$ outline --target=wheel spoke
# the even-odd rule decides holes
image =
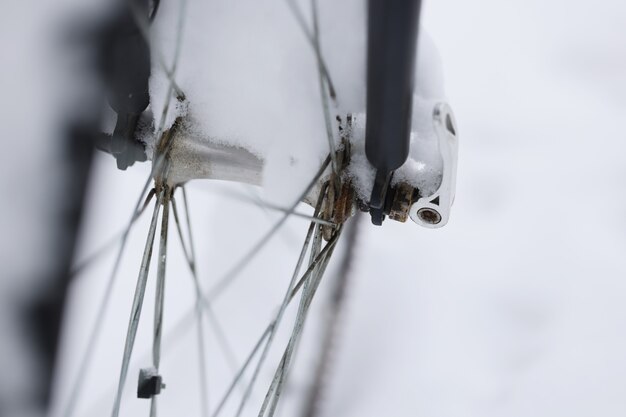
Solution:
[[[323,61],[321,58],[321,51],[319,37],[318,12],[317,5],[317,0],[311,0],[313,20],[313,42],[317,60],[319,85],[323,112],[330,155],[331,157],[335,183],[335,190],[339,192],[339,168],[336,155],[336,149],[328,100],[326,90]]]
[[[222,189],[215,191],[215,193],[228,198],[241,202],[250,203],[257,207],[285,213],[289,213],[292,217],[302,218],[310,222],[314,222],[318,224],[336,228],[336,224],[330,221],[318,218],[301,212],[295,211],[290,212],[289,208],[283,207],[273,203],[262,200],[259,195],[244,195],[243,193],[235,191],[231,189]]]
[[[199,374],[201,394],[201,404],[202,416],[208,417],[209,413],[208,392],[208,385],[206,353],[206,346],[204,338],[204,330],[202,310],[203,306],[202,302],[201,291],[196,269],[195,252],[191,230],[191,224],[187,205],[186,195],[183,187],[183,196],[185,203],[185,207],[188,229],[190,251],[187,250],[179,219],[177,207],[174,197],[172,197],[172,205],[175,221],[183,250],[193,279],[195,295],[195,313],[197,328],[198,351],[200,364]]]
[[[244,373],[250,364],[255,355],[256,355],[273,328],[274,322],[273,322],[266,328],[239,370],[236,374],[232,381],[227,390],[220,401],[216,409],[212,415],[212,417],[217,417],[221,412],[227,400],[228,400],[234,389],[243,378]]]
[[[285,350],[271,384],[267,392],[259,413],[260,416],[264,415],[272,393],[274,393],[279,382],[282,377],[283,373],[278,371],[284,368],[288,353]],[[322,238],[321,229],[319,226],[315,228],[315,233],[313,238],[313,242],[311,246],[311,252],[309,260],[309,269],[314,262],[316,257],[319,256],[321,249],[321,242]],[[298,284],[303,283],[304,286],[302,298],[307,292],[310,279],[317,272],[318,268],[316,267],[310,276],[303,277]],[[292,293],[292,299],[297,291],[295,287]],[[322,193],[327,192],[327,187],[323,187]],[[301,286],[296,285],[297,289]],[[299,310],[298,314],[300,314],[300,306]]]
[[[163,320],[164,302],[166,265],[167,257],[167,246],[169,219],[169,205],[168,196],[166,195],[162,202],[163,209],[157,269],[157,278],[155,300],[154,323],[153,343],[152,348],[153,362],[153,366],[158,375],[161,356],[161,347]],[[157,411],[157,398],[154,394],[151,399],[150,417],[156,417]]]
[[[308,194],[315,185],[326,169],[330,160],[329,156],[324,162],[312,180],[308,185],[305,190],[295,201],[289,208],[287,213],[285,213],[277,223],[243,256],[239,260],[210,290],[207,297],[211,301],[215,300],[233,281],[239,274],[255,257],[265,245],[276,233],[286,221],[297,206]]]
[[[330,221],[314,217],[303,213],[297,212],[293,212],[290,214],[294,217],[298,217],[309,221],[319,225],[330,226],[328,227],[336,228],[337,226],[336,224]],[[275,205],[272,203],[265,202],[261,202],[258,206],[285,213],[289,213],[289,209]]]
[[[98,310],[94,324],[91,327],[91,332],[89,336],[87,346],[80,361],[79,369],[73,383],[71,384],[72,388],[70,392],[69,399],[63,414],[66,417],[71,417],[74,412],[76,402],[79,397],[84,384],[85,375],[93,358],[93,353],[96,345],[104,322],[104,318],[108,310],[110,299],[122,258],[132,226],[154,196],[154,189],[149,192],[142,207],[141,204],[145,190],[141,194],[128,224],[122,234],[119,248],[100,304]]]
[[[149,46],[150,50],[155,54],[157,63],[164,72],[167,77],[171,87],[174,89],[179,97],[185,97],[185,94],[178,84],[175,79],[175,68],[178,61],[178,53],[182,39],[182,32],[183,26],[181,21],[183,13],[179,16],[179,23],[177,29],[177,36],[175,57],[174,64],[171,69],[168,68],[165,57],[161,50],[158,48],[150,35],[150,21],[148,17],[143,15],[143,13],[135,3],[130,2],[130,7],[133,17],[142,36]],[[186,9],[187,0],[181,0],[181,12]]]
[[[318,415],[319,411],[320,400],[324,387],[324,383],[327,377],[328,367],[332,359],[333,346],[336,346],[335,340],[340,322],[351,269],[354,258],[355,244],[357,237],[360,223],[358,217],[346,225],[346,229],[344,241],[346,246],[345,251],[341,260],[338,273],[334,282],[334,287],[332,291],[329,307],[325,316],[324,334],[321,340],[315,374],[313,378],[313,382],[304,406],[303,417],[314,417]]]
[[[127,376],[130,359],[134,345],[138,325],[141,313],[152,252],[156,230],[157,220],[163,198],[163,193],[161,192],[156,202],[144,251],[138,278],[129,321],[118,385],[112,413],[112,417],[118,417],[123,389]]]
[[[302,265],[312,237],[314,230],[318,227],[315,222],[311,222],[308,230],[298,259],[284,297],[271,329],[266,343],[261,353],[260,358],[253,372],[252,378],[247,387],[238,409],[237,416],[239,417],[242,413],[261,368],[267,356],[270,349],[278,327],[291,298],[292,291]],[[325,189],[319,194],[317,203],[315,208],[314,217],[318,216],[324,201]]]
[[[187,188],[181,186],[182,190],[184,207],[186,222],[190,243],[191,256],[193,260],[195,279],[198,284],[198,295],[200,300],[200,304],[207,313],[210,322],[217,338],[217,340],[231,369],[235,372],[237,365],[237,361],[234,352],[234,350],[228,340],[224,331],[213,310],[212,306],[203,295],[202,290],[195,266],[196,264],[195,245],[192,232],[190,212],[186,189]]]
[[[110,238],[106,243],[102,245],[90,255],[81,262],[75,265],[69,274],[71,280],[81,273],[83,269],[87,268],[119,243],[122,243],[129,231],[132,227],[145,211],[149,203],[154,196],[156,190],[152,189],[141,207],[130,220],[130,224]]]
[[[217,417],[236,386],[240,381],[253,358],[258,352],[263,345],[263,341],[265,340],[277,323],[274,319],[266,328],[253,349],[240,369],[221,400],[212,417]],[[320,253],[301,278],[301,282],[307,280],[309,276],[313,273],[315,269],[326,257],[334,246],[334,242],[329,242]],[[291,303],[297,294],[298,289],[302,287],[301,285],[294,288],[290,295],[288,303]]]
[[[202,308],[201,298],[197,297],[195,305],[197,328],[198,351],[199,357],[199,375],[201,394],[200,398],[201,404],[201,412],[203,417],[208,417],[210,408],[209,401],[209,390],[207,370],[206,350],[206,346],[204,338],[204,330]]]
[[[177,229],[177,233],[187,262],[192,273],[192,275],[195,271],[195,262],[194,255],[188,248],[182,230],[180,219],[178,212],[175,196],[173,195],[171,199],[172,209],[175,224]]]
[[[164,132],[165,124],[169,111],[171,101],[174,90],[177,90],[177,95],[178,99],[185,100],[185,95],[181,90],[177,89],[174,77],[178,66],[180,55],[187,4],[187,0],[181,0],[180,3],[178,24],[177,25],[176,42],[174,54],[174,59],[170,71],[165,70],[168,77],[168,84],[167,93],[161,115],[158,128],[156,134],[156,139],[161,143],[165,137]],[[151,174],[151,178],[160,171],[165,161],[165,158],[172,146],[173,142],[173,137],[165,144],[165,148],[162,153],[157,155],[154,159]],[[144,35],[149,43],[149,32],[145,31]],[[144,27],[147,31],[147,19],[143,19]],[[134,14],[137,19],[139,13],[135,12]],[[158,143],[156,149],[159,148]]]
[[[294,0],[286,0],[288,6],[301,29],[314,50],[316,57],[320,64],[325,79],[328,85],[329,94],[332,99],[336,101],[336,91],[325,62],[319,51],[316,47],[314,36],[309,29],[300,9]]]
[[[157,131],[157,138],[163,133],[164,127],[172,97],[175,89],[179,98],[184,99],[185,95],[177,86],[174,77],[176,73],[180,56],[184,26],[187,4],[187,0],[180,0],[179,17],[177,25],[176,40],[174,55],[174,59],[169,72],[165,71],[169,82],[168,84],[167,95],[162,112],[158,130]],[[144,25],[147,29],[146,21],[144,19]],[[171,146],[171,142],[167,147]],[[165,151],[164,155],[168,153]],[[149,37],[148,33],[145,34]]]
[[[161,115],[158,128],[155,136],[158,142],[155,150],[166,135],[163,135],[165,124],[169,110],[173,92],[176,91],[177,97],[184,100],[185,96],[184,92],[178,86],[175,80],[175,76],[180,56],[185,18],[187,6],[187,0],[180,0],[179,17],[177,25],[176,41],[174,55],[174,59],[170,70],[168,70],[165,60],[153,43],[149,31],[149,21],[148,17],[143,16],[137,7],[132,1],[130,4],[131,11],[143,37],[149,45],[151,50],[157,54],[160,65],[163,69],[168,79],[168,84],[167,93]],[[160,172],[166,160],[166,156],[171,148],[173,140],[169,140],[161,154],[155,154],[150,174],[144,185],[143,193],[145,193],[156,173]]]
[[[273,416],[274,414],[287,377],[294,351],[300,339],[309,308],[320,283],[333,252],[335,244],[341,233],[341,228],[332,237],[331,249],[322,262],[314,267],[313,272],[303,285],[303,290],[296,318],[290,338],[282,359],[277,369],[271,386],[267,393],[264,403],[259,413],[259,417],[265,416],[265,408],[271,395],[271,405],[268,411],[268,416]],[[313,245],[311,253],[312,259],[319,255],[321,239],[321,232],[318,227],[318,246]]]
[[[283,212],[280,219],[205,295],[200,285],[196,268],[196,258],[185,190],[182,188],[187,222],[188,246],[186,245],[175,202],[172,195],[171,202],[177,229],[189,268],[193,277],[196,300],[194,311],[198,333],[198,348],[201,365],[200,374],[200,383],[203,394],[201,403],[203,416],[209,416],[207,368],[202,309],[206,311],[225,352],[232,363],[233,355],[210,305],[237,277],[291,216],[303,217],[311,222],[297,263],[278,312],[257,343],[241,369],[236,373],[233,383],[214,414],[218,414],[233,389],[240,381],[253,359],[260,353],[251,381],[247,384],[237,415],[241,414],[268,353],[287,307],[301,288],[302,293],[294,327],[287,347],[268,393],[272,392],[269,414],[273,414],[286,380],[293,353],[301,334],[309,306],[336,244],[336,238],[341,232],[341,227],[317,217],[324,193],[320,193],[318,206],[313,217],[295,212],[296,205],[309,194],[330,163],[335,174],[338,170],[335,145],[327,93],[333,101],[337,96],[327,68],[321,55],[316,1],[312,0],[313,14],[313,32],[309,31],[297,7],[287,0],[316,54],[321,96],[330,154],[307,188],[290,207],[286,208],[262,201],[258,205]],[[156,226],[161,204],[163,208],[159,253],[152,353],[154,369],[159,370],[161,354],[168,221],[170,208],[168,198],[161,193],[154,209],[136,286],[112,416],[118,417],[120,409],[122,394],[127,377],[144,298],[156,230]],[[182,0],[177,30],[176,46],[173,62],[169,70],[163,55],[155,48],[150,36],[148,19],[140,16],[130,2],[138,25],[169,82],[156,137],[161,143],[164,138],[164,129],[173,96],[184,97],[184,93],[175,79],[180,53],[187,0]],[[85,372],[105,313],[113,284],[130,229],[155,193],[153,189],[143,207],[138,211],[140,201],[126,230],[120,235],[116,236],[77,267],[76,272],[87,266],[110,248],[121,238],[121,247],[98,314],[81,367],[66,416],[70,416]],[[166,145],[164,151],[155,155],[150,176],[144,185],[141,195],[145,194],[155,174],[160,172],[172,143],[171,139]],[[330,226],[336,229],[331,241],[321,248],[320,225]],[[312,246],[307,271],[297,281],[308,247]],[[152,396],[150,416],[156,416],[157,400]]]
[[[274,330],[277,323],[275,318],[267,327],[251,352],[224,395],[212,417],[217,417],[231,394],[234,388],[239,382],[252,359],[261,347],[263,342]],[[314,215],[318,215],[322,204],[326,187],[323,187],[318,198]],[[307,243],[314,228],[315,228],[315,224],[311,223],[305,242],[305,246],[300,256],[299,265],[302,262],[303,254],[306,250]],[[244,397],[243,401],[244,403],[248,394],[249,396],[249,387],[253,386],[254,378],[253,379],[244,392]],[[289,297],[288,303],[294,298],[295,293],[292,291]],[[310,274],[311,266],[310,266],[303,278]],[[295,270],[297,275],[299,267]]]

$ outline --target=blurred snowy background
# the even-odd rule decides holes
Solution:
[[[626,5],[618,1],[482,1],[442,0],[425,2],[421,21],[438,47],[442,60],[447,95],[456,115],[460,136],[457,194],[450,223],[440,231],[387,221],[381,229],[370,226],[364,217],[341,335],[325,395],[324,416],[623,416],[626,412],[626,141],[621,121],[626,117]],[[23,19],[46,20],[44,6],[39,13],[15,4],[13,26],[2,25],[2,47],[11,57],[1,72],[6,93],[17,100],[4,102],[8,131],[3,161],[3,195],[14,195],[22,183],[12,175],[25,160],[6,156],[32,154],[34,183],[47,173],[43,129],[50,106],[41,96],[36,81],[47,89],[41,62],[29,59],[39,42],[36,33],[20,49],[12,30],[30,33]],[[306,225],[294,218],[215,308],[230,337],[237,362],[243,359],[276,309]],[[206,287],[280,216],[221,196],[222,184],[190,183],[191,207],[200,258],[199,270]],[[148,220],[146,215],[134,228],[95,361],[83,384],[76,415],[109,415],[131,300]],[[149,169],[146,163],[120,173],[109,155],[97,155],[78,258],[85,258],[123,227]],[[109,254],[73,282],[55,393],[55,410],[60,413],[65,403],[114,255]],[[198,415],[197,355],[193,330],[167,338],[162,368],[167,387],[160,399],[162,415]],[[193,307],[192,284],[178,245],[172,244],[165,317],[166,332]],[[137,368],[149,365],[147,351],[151,337],[154,278],[149,286],[122,415],[143,415],[147,402],[132,399]],[[296,394],[304,389],[313,354],[308,348],[320,330],[313,320],[303,342],[282,415],[294,415]],[[209,341],[210,401],[215,404],[233,372],[213,339]],[[18,233],[28,235],[40,217],[25,216],[33,206],[46,205],[41,195],[37,201],[19,197],[2,211],[3,222],[26,225]],[[26,126],[32,140],[12,140]],[[322,294],[311,317],[319,316],[326,300]],[[252,400],[258,404],[267,385],[262,384]],[[2,256],[12,253],[3,238]],[[266,381],[271,375],[271,365],[262,371]],[[28,125],[33,114],[44,121]]]

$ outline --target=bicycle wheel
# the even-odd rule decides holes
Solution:
[[[290,411],[313,415],[322,377],[309,367],[288,379],[296,350],[315,359],[316,350],[299,344],[316,289],[323,291],[323,278],[342,233],[351,237],[347,246],[353,246],[357,227],[345,231],[358,208],[367,210],[375,174],[365,155],[365,9],[362,4],[303,3],[197,2],[192,0],[160,5],[154,22],[131,3],[131,14],[153,57],[150,98],[153,123],[137,130],[153,167],[134,169],[148,177],[121,237],[110,276],[103,284],[105,294],[91,310],[96,322],[84,335],[83,354],[68,347],[60,365],[69,368],[58,377],[65,389],[57,393],[59,415],[148,413],[218,415],[273,415],[281,403]],[[430,86],[415,101],[412,117],[415,128],[411,156],[388,180],[381,216],[403,221],[410,217],[428,228],[445,225],[454,192],[456,129],[448,107],[439,103],[438,89]],[[197,354],[199,369],[180,369],[161,361],[162,341],[171,330],[179,338],[195,319],[197,352],[179,347],[178,360]],[[116,274],[129,268],[120,262],[125,247],[134,247],[129,228],[149,227],[145,245],[134,290],[115,281]],[[286,236],[289,247],[300,241],[293,263],[286,261],[284,242],[267,243],[280,229],[294,224],[304,217],[310,222],[305,239]],[[193,180],[210,178],[264,186],[263,198],[243,186],[207,185],[195,186]],[[279,404],[280,396],[315,373],[317,377],[308,396],[288,396]],[[193,187],[209,189],[216,198],[200,216],[193,203],[203,198],[189,193]],[[171,322],[165,296],[189,307],[191,313],[175,313]],[[101,404],[83,395],[110,384],[114,387]],[[127,332],[119,331],[128,307],[107,314],[109,305],[123,306],[132,304]],[[218,238],[197,248],[193,237],[208,229]],[[130,361],[142,343],[152,346],[152,358],[138,357],[137,364]],[[83,321],[77,312],[88,310],[81,300],[68,313],[68,320]],[[326,331],[320,351],[321,369],[325,366],[330,333]],[[273,225],[262,227],[267,213],[259,208],[281,212]],[[190,277],[185,285],[172,281],[172,266]],[[341,276],[346,276],[351,260],[351,249],[338,267]],[[120,184],[107,194],[121,201],[128,199]],[[106,173],[107,181],[117,175],[123,183],[138,172]],[[342,62],[344,50],[358,51],[351,65]],[[117,324],[101,330],[106,314],[118,317]],[[154,308],[153,328],[138,326]],[[111,372],[108,357],[123,358],[116,372]],[[288,277],[280,282],[258,282],[275,274]],[[313,207],[313,213],[302,214],[301,201]],[[190,217],[208,222],[205,226],[190,225]],[[83,278],[76,278],[74,291],[80,295]],[[151,220],[139,214],[153,204]],[[91,274],[89,265],[77,263],[75,268]],[[207,62],[201,66],[200,51],[207,51]],[[271,261],[257,262],[257,255],[262,252]],[[172,238],[181,242],[177,252],[172,246]],[[111,295],[115,286],[122,288],[121,295]],[[255,214],[243,210],[251,201]],[[253,242],[242,246],[240,235]],[[156,281],[148,273],[156,265]],[[95,218],[117,217],[98,213]],[[136,396],[150,401],[127,400]],[[158,256],[153,245],[158,236]],[[333,309],[338,314],[340,296]]]

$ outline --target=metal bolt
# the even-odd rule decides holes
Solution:
[[[419,219],[425,223],[434,225],[440,223],[442,219],[441,215],[436,211],[430,208],[423,208],[417,211],[417,215]]]

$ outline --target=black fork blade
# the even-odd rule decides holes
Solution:
[[[367,94],[366,145],[366,154],[369,161],[377,171],[375,184],[370,201],[370,208],[383,210],[385,197],[391,174],[405,162],[408,156],[411,126],[411,119],[415,70],[416,48],[421,0],[369,0],[368,11]]]

